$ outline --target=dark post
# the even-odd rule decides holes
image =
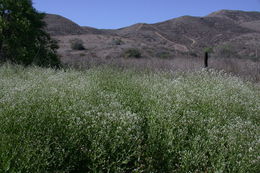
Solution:
[[[208,66],[208,53],[209,52],[205,51],[204,62],[204,67],[207,68]]]
[[[4,58],[2,48],[3,43],[2,42],[2,38],[0,38],[0,64],[2,60],[3,61]],[[0,34],[1,34],[1,33],[0,32]]]

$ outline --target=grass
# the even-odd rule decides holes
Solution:
[[[156,72],[160,71],[171,72],[173,71],[178,72],[187,72],[198,71],[204,67],[204,60],[203,55],[196,57],[192,55],[188,57],[162,58],[127,58],[100,58],[88,56],[84,57],[80,55],[74,55],[71,57],[63,57],[62,62],[68,66],[79,69],[88,69],[97,67],[102,66],[111,66],[119,68],[129,69],[129,68],[143,71],[143,69]],[[211,57],[210,55],[209,62],[209,67],[218,71],[223,70],[228,73],[241,77],[242,79],[249,80],[255,83],[260,81],[260,61],[243,58],[227,58]]]
[[[260,130],[259,126],[260,104],[260,87],[223,73],[209,70],[183,74],[137,72],[130,70],[121,70],[110,68],[96,68],[85,71],[44,69],[36,67],[25,68],[6,64],[0,67],[0,172],[140,172],[233,172],[250,173],[259,172],[259,148]]]

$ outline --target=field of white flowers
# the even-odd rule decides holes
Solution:
[[[201,71],[188,74],[183,74],[137,72],[129,70],[121,70],[110,68],[96,68],[86,71],[45,69],[36,67],[25,68],[6,64],[0,67],[0,172],[54,172],[150,172],[233,172],[249,173],[259,172],[260,158],[260,87],[223,73],[211,71]]]

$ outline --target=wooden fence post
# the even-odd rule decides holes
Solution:
[[[208,66],[208,53],[209,52],[205,51],[204,60],[204,67],[207,68]]]

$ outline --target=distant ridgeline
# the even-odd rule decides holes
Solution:
[[[139,23],[128,27],[113,30],[99,29],[88,27],[82,27],[63,17],[50,14],[46,16],[45,20],[47,24],[46,30],[53,36],[63,40],[67,41],[71,38],[81,38],[84,42],[85,45],[89,45],[93,54],[98,57],[121,57],[125,49],[130,48],[138,48],[143,57],[173,58],[174,57],[202,57],[204,54],[203,50],[206,48],[212,48],[214,53],[210,56],[228,58],[241,58],[260,59],[260,28],[260,12],[251,12],[223,10],[209,14],[208,16],[200,17],[185,16],[158,23],[152,24]],[[62,44],[61,46],[62,50],[66,50],[70,48]],[[113,44],[113,40],[119,40],[120,45]]]

